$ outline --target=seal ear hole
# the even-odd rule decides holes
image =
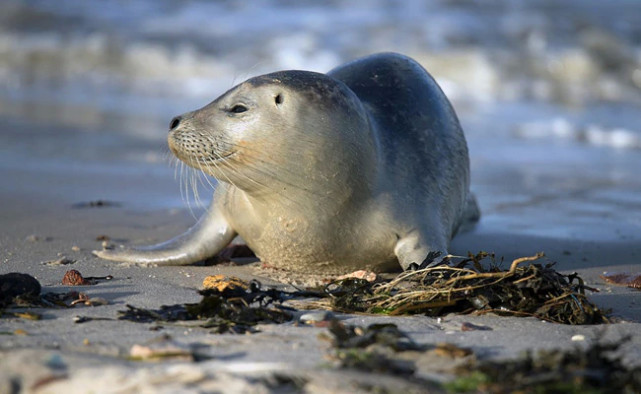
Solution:
[[[274,99],[276,104],[279,105],[283,103],[284,99],[282,94],[277,94]]]
[[[242,113],[247,111],[248,110],[246,106],[239,104],[235,104],[230,110],[231,113]]]

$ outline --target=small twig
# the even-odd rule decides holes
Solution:
[[[523,262],[530,261],[534,261],[539,259],[545,256],[544,252],[540,252],[533,256],[525,257],[518,258],[514,260],[513,261],[510,268],[509,273],[512,274],[516,271],[518,265]]]
[[[523,282],[524,282],[531,279],[536,277],[536,275],[534,274],[531,275],[514,281],[513,284],[517,284]]]

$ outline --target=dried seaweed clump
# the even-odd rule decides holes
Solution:
[[[494,263],[487,269],[480,264],[482,260],[490,256],[494,262],[494,256],[482,252],[469,257],[454,265],[440,266],[402,273],[390,281],[372,284],[362,280],[352,279],[333,282],[326,286],[326,291],[332,298],[332,307],[338,311],[352,312],[380,313],[389,315],[420,314],[438,316],[450,313],[471,313],[478,314],[493,313],[512,316],[533,316],[547,321],[568,324],[593,324],[609,322],[603,313],[585,297],[585,289],[590,290],[576,274],[563,275],[552,268],[554,263],[544,265],[531,262],[542,258],[543,254],[514,260],[509,270],[500,270]]]

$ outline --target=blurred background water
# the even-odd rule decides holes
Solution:
[[[234,85],[254,75],[282,69],[302,69],[324,72],[346,61],[379,51],[393,51],[412,56],[432,73],[455,106],[468,138],[472,161],[472,182],[484,212],[480,232],[499,228],[546,237],[620,240],[641,237],[641,28],[641,2],[634,0],[490,0],[484,1],[462,0],[419,1],[415,0],[308,1],[302,0],[223,1],[141,0],[135,1],[5,0],[0,3],[0,169],[5,180],[17,178],[26,171],[50,171],[62,193],[78,193],[74,199],[103,196],[123,200],[141,198],[116,190],[83,190],[81,180],[91,176],[145,171],[166,179],[174,170],[164,161],[167,126],[172,116],[203,106]],[[2,187],[38,191],[27,182],[6,182]],[[159,203],[169,205],[182,203],[172,196]],[[75,178],[74,189],[63,188]]]

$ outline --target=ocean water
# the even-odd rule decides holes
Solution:
[[[313,1],[264,0],[256,1],[141,0],[137,1],[4,0],[0,5],[0,169],[9,176],[14,171],[40,170],[44,165],[53,172],[73,171],[78,174],[148,171],[171,175],[174,170],[167,164],[166,129],[172,116],[203,106],[236,84],[252,76],[281,69],[302,69],[324,72],[350,59],[381,51],[395,51],[414,57],[433,74],[456,108],[468,138],[472,163],[472,188],[478,196],[484,215],[480,231],[506,231],[569,239],[641,239],[641,15],[641,3],[634,0],[538,0],[534,1],[500,0],[484,1],[462,0],[422,1],[409,0]],[[166,205],[185,204],[168,197]]]

